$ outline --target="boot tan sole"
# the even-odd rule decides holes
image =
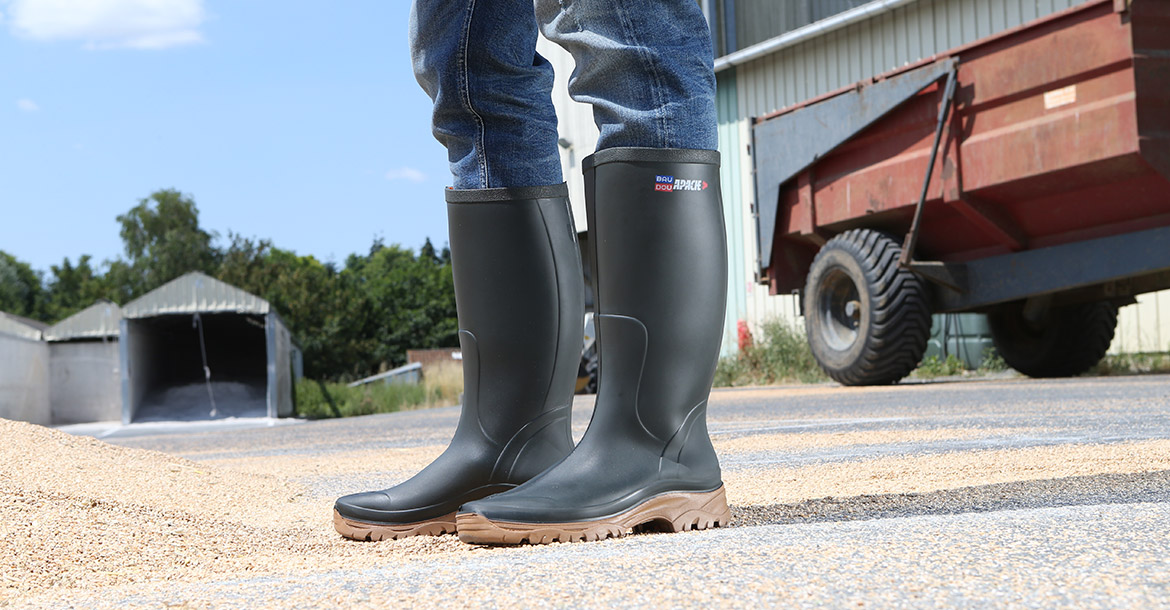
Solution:
[[[425,535],[434,536],[456,532],[456,513],[451,513],[435,519],[413,523],[399,524],[380,524],[363,522],[347,519],[334,510],[333,520],[336,531],[344,537],[359,541],[370,541],[393,540],[414,536]]]
[[[525,523],[502,521],[492,521],[475,513],[460,513],[457,517],[457,529],[460,540],[472,544],[499,545],[535,544],[590,541],[621,537],[640,531],[681,532],[691,530],[701,530],[726,525],[731,518],[723,486],[711,492],[682,492],[665,494],[651,498],[632,508],[615,516],[595,521],[564,523]]]

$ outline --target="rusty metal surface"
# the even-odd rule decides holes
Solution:
[[[757,125],[753,132],[759,233],[757,258],[764,268],[771,264],[772,245],[781,185],[834,149],[954,69],[954,60],[943,60],[877,83],[862,86],[826,101]]]
[[[1158,0],[1136,0],[1120,14],[1109,0],[1051,17],[961,50],[956,108],[945,133],[923,213],[918,258],[959,262],[1170,225],[1170,38],[1170,3]],[[823,158],[781,189],[771,264],[764,276],[774,294],[802,286],[807,261],[825,239],[848,228],[864,226],[905,234],[929,163],[942,90],[934,84]]]

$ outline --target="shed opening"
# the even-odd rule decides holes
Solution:
[[[233,313],[203,313],[159,316],[127,320],[125,340],[131,366],[130,421],[190,421],[245,417],[265,417],[267,413],[267,338],[264,315]]]

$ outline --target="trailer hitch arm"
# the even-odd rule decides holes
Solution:
[[[944,128],[952,110],[957,82],[957,74],[958,66],[955,62],[948,73],[942,101],[939,111],[938,119],[931,152],[926,173],[919,200],[916,207],[910,229],[905,238],[899,263],[902,268],[909,268],[914,255],[925,203],[933,174]]]

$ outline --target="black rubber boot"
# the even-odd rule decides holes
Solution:
[[[353,539],[372,540],[454,532],[456,510],[461,504],[516,487],[559,461],[571,451],[570,413],[583,339],[583,274],[565,184],[546,187],[447,191],[450,243],[463,362],[464,402],[455,435],[446,451],[416,476],[388,490],[343,496],[335,504],[334,522],[338,533]]]
[[[678,531],[723,525],[729,518],[718,461],[706,429],[706,408],[721,341],[727,288],[727,253],[718,178],[719,156],[715,151],[621,148],[604,150],[584,160],[586,193],[600,358],[599,388],[593,418],[584,437],[569,458],[515,490],[463,505],[457,517],[459,538],[468,543],[507,544],[589,540],[622,536],[638,529]]]

